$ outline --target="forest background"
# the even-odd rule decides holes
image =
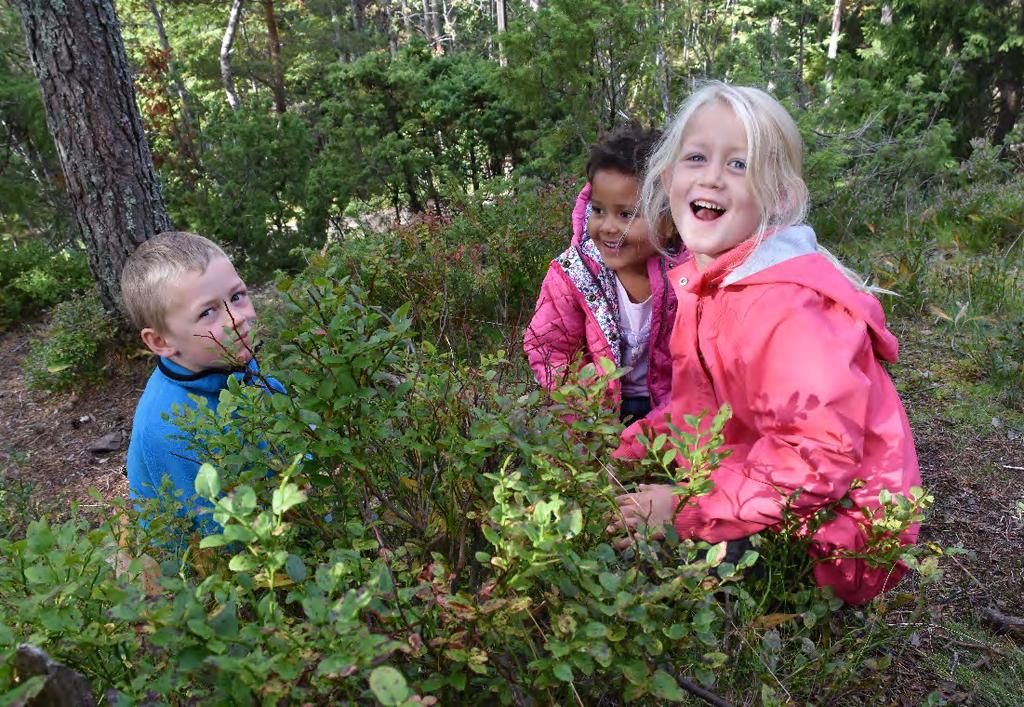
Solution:
[[[29,637],[124,699],[308,699],[373,698],[396,704],[417,694],[442,699],[563,700],[675,699],[682,673],[725,694],[766,703],[893,700],[1011,704],[1023,685],[1024,655],[1013,640],[1022,610],[1024,507],[1020,481],[1024,427],[1024,121],[1024,3],[935,0],[872,2],[515,0],[289,1],[124,0],[116,5],[142,118],[171,223],[224,243],[250,282],[276,281],[267,293],[267,363],[290,369],[294,406],[257,432],[281,452],[271,466],[303,500],[279,503],[270,482],[246,473],[255,462],[224,437],[205,451],[223,475],[204,490],[249,488],[274,509],[273,519],[257,521],[259,505],[225,510],[242,527],[228,541],[250,545],[252,560],[209,559],[196,577],[164,563],[164,579],[179,601],[154,609],[101,569],[114,526],[43,506],[18,480],[35,450],[6,446],[3,492],[7,548],[0,648]],[[530,385],[516,348],[546,264],[568,241],[568,217],[590,143],[627,119],[661,127],[695,82],[704,76],[764,86],[791,109],[805,137],[812,226],[854,268],[899,295],[883,302],[904,347],[904,363],[893,370],[915,427],[926,486],[934,495],[932,550],[964,545],[966,555],[943,555],[944,578],[903,592],[904,600],[850,615],[808,592],[746,594],[733,606],[695,583],[684,609],[640,591],[636,567],[610,558],[587,520],[603,494],[566,487],[558,471],[580,464]],[[24,375],[38,389],[71,396],[117,374],[128,345],[86,265],[91,245],[79,234],[13,1],[0,7],[0,329],[32,332]],[[624,575],[653,623],[645,624],[622,605],[612,613],[545,594],[553,576],[509,567],[544,565],[554,558],[597,601],[619,601]],[[583,421],[593,457],[600,459],[610,427],[585,390],[572,390],[558,404],[596,407]],[[363,641],[353,648],[325,629],[320,602],[343,614]],[[262,403],[240,397],[219,413],[257,421]],[[307,428],[345,417],[347,445]],[[563,503],[572,528],[535,512],[538,503]],[[283,661],[284,645],[302,635],[309,650]],[[63,565],[25,572],[57,547]],[[72,575],[94,578],[87,588],[54,584]],[[0,669],[14,691],[40,689]],[[318,461],[295,468],[290,456],[305,449]],[[684,580],[658,564],[659,587]],[[86,559],[71,559],[73,543],[92,543]],[[644,626],[636,646],[613,636]],[[357,482],[336,474],[359,459]],[[190,423],[219,430],[213,412]],[[321,522],[326,513],[347,520],[331,531]],[[46,613],[54,591],[68,612]],[[279,659],[241,662],[241,650]],[[97,632],[68,637],[84,619]],[[276,523],[284,543],[256,523]],[[650,641],[670,613],[669,633]]]

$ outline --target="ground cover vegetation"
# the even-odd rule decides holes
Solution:
[[[1024,655],[1011,635],[997,640],[973,613],[943,620],[932,610],[947,581],[973,559],[924,543],[919,577],[867,608],[843,607],[810,587],[796,526],[756,538],[749,554],[725,562],[723,548],[666,539],[615,552],[603,531],[617,484],[673,475],[664,440],[654,440],[648,465],[631,469],[608,461],[616,429],[595,387],[569,386],[550,398],[535,391],[519,351],[519,337],[548,260],[563,249],[586,146],[602,131],[627,118],[660,126],[696,77],[709,76],[764,85],[789,104],[805,136],[813,226],[848,263],[897,295],[883,299],[910,361],[893,369],[908,400],[916,432],[929,428],[937,404],[953,439],[995,429],[1018,451],[1024,426],[1024,199],[1021,167],[1020,82],[1024,76],[1024,12],[1019,3],[891,2],[467,2],[267,1],[245,6],[228,42],[228,9],[221,2],[124,0],[117,5],[146,128],[173,223],[224,242],[252,281],[274,280],[261,311],[266,325],[261,362],[288,386],[289,396],[263,397],[232,388],[218,407],[184,415],[182,430],[202,431],[204,467],[195,491],[212,504],[224,532],[182,543],[180,520],[154,506],[140,511],[104,498],[105,520],[46,506],[10,469],[0,480],[0,696],[14,701],[41,689],[40,681],[16,681],[9,656],[28,640],[79,672],[112,704],[378,701],[383,704],[663,702],[696,698],[686,688],[699,686],[735,701],[769,704],[973,701],[1009,705],[1024,687]],[[0,329],[27,323],[55,304],[27,362],[32,383],[55,391],[101,375],[114,330],[93,294],[14,13],[5,5],[0,18]],[[932,494],[891,500],[878,528],[895,529],[927,511]],[[938,627],[982,656],[968,666],[948,643],[920,657],[920,636]],[[963,482],[972,487],[1024,466],[1019,453]],[[1024,608],[1005,592],[983,600],[1009,614]],[[1020,560],[1003,557],[1011,577],[1024,578]],[[956,513],[938,495],[932,519]],[[1008,534],[1024,527],[1021,516],[1004,518]],[[713,437],[698,452],[713,465]],[[913,349],[943,351],[923,362]]]

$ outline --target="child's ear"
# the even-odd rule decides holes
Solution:
[[[177,349],[161,334],[153,328],[148,327],[141,330],[140,335],[143,342],[152,352],[161,357],[168,358],[177,354]]]

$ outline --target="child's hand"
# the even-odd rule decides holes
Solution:
[[[619,510],[619,517],[606,528],[609,533],[619,532],[627,528],[631,530],[642,524],[653,530],[652,539],[660,539],[664,537],[663,527],[673,522],[675,512],[679,499],[673,492],[673,487],[669,485],[641,484],[637,492],[618,496],[616,500]],[[619,550],[630,541],[626,540],[615,543]]]

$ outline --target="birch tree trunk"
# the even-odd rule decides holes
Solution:
[[[825,81],[827,93],[831,93],[831,91],[838,48],[838,42],[841,29],[842,0],[835,0],[833,12],[830,38],[827,53],[827,62],[828,66]]]
[[[666,57],[665,48],[662,40],[664,35],[663,30],[665,19],[665,11],[664,0],[655,0],[654,6],[655,14],[654,20],[657,33],[657,40],[655,46],[655,60],[656,82],[658,86],[662,110],[666,122],[671,114],[671,107],[669,85],[670,87],[670,69]]]
[[[506,32],[506,24],[507,20],[505,0],[496,0],[495,6],[495,10],[498,40],[499,65],[503,67],[507,66],[507,59],[505,55],[504,44],[501,36]]]
[[[228,24],[223,37],[220,52],[220,68],[228,103],[233,110],[237,110],[240,104],[235,90],[233,73],[230,61],[231,50],[240,19],[243,0],[233,0],[229,15]]]
[[[54,138],[76,224],[87,249],[88,262],[104,306],[120,310],[119,275],[126,258],[138,245],[154,235],[171,227],[136,101],[131,74],[112,0],[15,0],[33,69],[39,83],[49,131]]]

